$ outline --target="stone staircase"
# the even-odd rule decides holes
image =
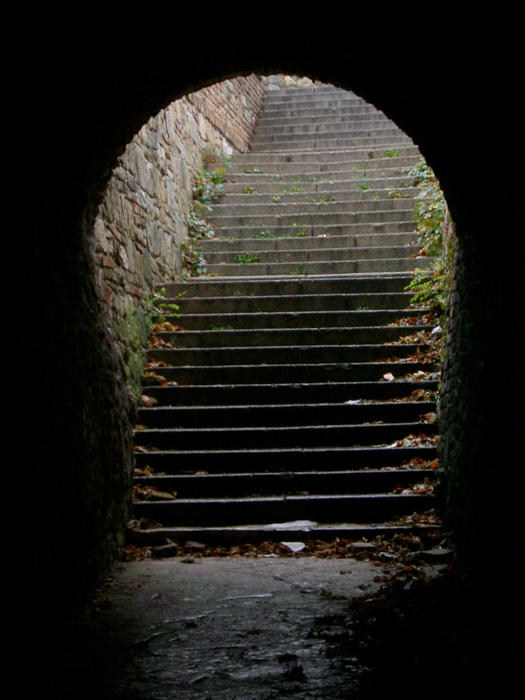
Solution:
[[[308,89],[294,88],[268,92],[249,154],[235,156],[227,172],[225,193],[208,218],[216,235],[202,242],[208,276],[164,286],[166,297],[179,303],[181,315],[167,318],[177,328],[157,333],[157,346],[149,351],[150,371],[163,377],[162,383],[146,385],[145,392],[157,405],[141,408],[136,436],[136,489],[134,542],[149,545],[196,540],[212,545],[266,540],[351,539],[398,532],[435,530],[438,524],[432,517],[437,429],[433,417],[438,368],[424,356],[433,320],[428,310],[409,308],[410,294],[405,291],[414,268],[430,265],[430,258],[420,257],[413,213],[416,192],[406,171],[421,159],[417,147],[379,111],[351,93],[326,86]]]

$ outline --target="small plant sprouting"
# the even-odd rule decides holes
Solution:
[[[392,158],[400,156],[399,155],[399,151],[396,149],[387,149],[385,152],[385,156],[388,158]]]
[[[294,271],[294,274],[301,275],[306,275],[308,274],[307,265],[304,263],[300,263]]]
[[[314,198],[310,198],[310,201],[316,203],[321,203],[334,201],[335,199],[334,195],[328,194],[324,195],[322,195],[318,197]]]
[[[414,272],[414,277],[405,290],[414,292],[411,305],[428,304],[440,312],[444,316],[448,295],[455,245],[453,236],[447,237],[446,232],[447,224],[450,224],[445,200],[437,179],[429,166],[422,160],[407,173],[413,178],[413,185],[421,188],[414,214],[417,224],[417,229],[422,241],[426,254],[434,258],[432,269],[425,270],[417,268]],[[445,329],[445,321],[443,317],[442,324]]]
[[[245,254],[240,254],[236,256],[235,261],[237,263],[247,264],[260,262],[260,256],[255,253],[243,253]]]
[[[248,185],[244,185],[243,190],[244,193],[247,194],[252,194],[256,192],[255,188],[252,186]]]

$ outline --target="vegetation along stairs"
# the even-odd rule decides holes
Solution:
[[[200,242],[206,262],[206,274],[163,287],[164,304],[176,303],[181,311],[158,326],[150,350],[144,391],[153,406],[141,406],[136,435],[136,482],[134,541],[149,546],[193,540],[212,545],[246,542],[374,538],[377,534],[436,530],[439,525],[433,514],[437,430],[434,404],[438,373],[427,342],[434,324],[430,310],[410,305],[411,294],[406,289],[416,267],[427,268],[432,260],[421,254],[414,218],[416,190],[406,172],[422,159],[415,144],[381,113],[354,94],[329,86],[268,91],[249,154],[233,156],[226,171],[223,195],[206,217],[214,233]]]

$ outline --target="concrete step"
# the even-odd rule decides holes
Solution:
[[[136,476],[136,483],[161,491],[168,490],[176,491],[177,498],[206,498],[245,497],[251,494],[268,495],[276,495],[283,494],[292,495],[306,492],[314,494],[355,493],[391,492],[395,489],[408,487],[412,485],[435,481],[435,470],[427,469],[392,468],[388,469],[355,470],[284,472],[197,474],[158,475]]]
[[[184,386],[170,385],[151,385],[146,387],[145,391],[162,405],[193,406],[202,406],[227,405],[234,406],[252,404],[264,405],[268,403],[275,404],[328,403],[337,404],[352,401],[366,402],[407,401],[414,396],[421,396],[424,391],[436,399],[438,384],[437,379],[403,380],[396,379],[392,382],[371,381],[357,382],[325,382],[264,384],[264,383],[240,384],[233,382],[229,384]]]
[[[306,241],[303,248],[272,250],[265,250],[259,245],[256,250],[251,246],[249,240],[244,240],[244,246],[239,245],[236,250],[226,251],[216,251],[211,248],[203,246],[207,264],[212,265],[253,262],[260,263],[294,263],[331,261],[336,262],[342,262],[355,260],[372,259],[376,260],[385,258],[392,259],[416,256],[421,248],[420,244],[409,244],[398,246],[354,247],[335,247],[334,241],[328,240],[324,247],[316,246],[310,248]]]
[[[184,543],[191,541],[205,543],[209,546],[227,546],[249,544],[271,541],[280,542],[284,540],[306,542],[311,540],[333,542],[336,538],[348,542],[371,541],[378,537],[389,538],[397,534],[408,535],[416,535],[421,538],[430,537],[441,530],[439,525],[413,521],[409,524],[401,520],[396,522],[370,523],[329,523],[319,524],[309,520],[305,526],[288,524],[285,529],[281,524],[247,525],[212,527],[156,527],[150,526],[146,529],[134,529],[129,531],[128,538],[131,544],[146,547],[161,546],[169,542]]]
[[[240,281],[230,281],[213,278],[191,278],[185,282],[169,282],[158,286],[158,290],[164,294],[168,300],[178,301],[191,296],[209,296],[213,297],[222,296],[273,296],[277,295],[288,296],[328,294],[379,293],[404,292],[406,287],[412,279],[412,275],[408,273],[404,276],[385,276],[381,278],[340,276],[336,278],[288,279],[273,278],[264,280],[258,279],[251,279]]]
[[[226,238],[217,237],[201,240],[200,245],[205,255],[211,253],[234,253],[241,250],[260,251],[299,251],[306,247],[310,250],[321,250],[325,248],[337,249],[372,248],[417,245],[419,236],[414,232],[394,233],[386,234],[338,235],[325,232],[316,235],[288,236],[280,237],[267,231],[261,231],[252,237]]]
[[[271,165],[283,167],[285,173],[289,165],[307,164],[312,166],[322,164],[331,168],[339,164],[348,163],[350,167],[373,165],[377,167],[382,166],[392,168],[404,163],[403,159],[408,159],[409,165],[420,160],[421,154],[415,145],[404,142],[396,146],[384,145],[373,148],[353,144],[346,148],[331,148],[327,147],[315,150],[309,149],[296,149],[290,150],[286,148],[270,152],[238,154],[228,167],[226,173],[227,177],[230,173],[242,173],[247,169],[259,168],[268,173],[267,167]]]
[[[324,116],[319,114],[319,110],[309,114],[305,111],[302,116],[282,117],[278,115],[268,116],[261,115],[258,119],[256,130],[257,135],[263,133],[276,134],[285,133],[290,128],[305,128],[327,131],[345,124],[352,127],[384,125],[397,128],[393,122],[386,117],[383,113],[359,110],[352,108],[335,113],[331,110]]]
[[[170,366],[198,366],[218,364],[233,365],[282,364],[283,358],[293,357],[295,362],[301,364],[311,363],[366,362],[379,362],[394,357],[398,360],[419,356],[427,347],[420,344],[403,344],[396,346],[382,344],[370,345],[363,344],[353,345],[314,345],[311,340],[309,345],[282,345],[284,333],[275,338],[278,344],[266,346],[258,343],[246,346],[232,345],[231,347],[225,346],[186,347],[154,349],[148,352],[148,359],[163,362]],[[232,340],[237,340],[236,334],[232,333]]]
[[[285,382],[339,382],[378,381],[386,374],[391,374],[398,379],[413,375],[418,372],[429,372],[432,368],[420,362],[404,361],[381,361],[379,362],[352,362],[299,364],[294,362],[277,364],[233,365],[224,366],[208,365],[195,365],[162,367],[162,376],[168,381],[183,385],[231,384],[263,384]]]
[[[410,325],[426,326],[426,309],[375,309],[339,310],[335,309],[323,310],[314,309],[303,311],[283,311],[231,312],[226,313],[221,311],[216,313],[208,312],[164,317],[170,322],[178,325],[181,329],[162,335],[176,343],[181,331],[201,330],[280,329],[307,329],[314,334],[318,328],[322,334],[326,328],[354,328],[375,326],[376,327],[395,324],[402,318],[410,319]],[[386,334],[390,331],[385,331],[385,341],[393,336]],[[400,324],[402,333],[406,328],[405,324]]]
[[[417,268],[429,269],[432,263],[430,258],[391,258],[367,259],[348,260],[340,262],[331,260],[311,262],[276,263],[220,263],[207,265],[208,274],[231,277],[239,277],[259,275],[264,276],[297,275],[338,275],[343,274],[376,273],[397,271],[403,274]]]
[[[390,447],[386,446],[357,447],[339,446],[277,448],[271,449],[231,449],[227,446],[220,449],[198,449],[196,445],[193,450],[140,450],[135,453],[135,462],[139,472],[147,469],[157,473],[173,474],[206,472],[211,473],[223,473],[227,464],[228,471],[234,473],[256,472],[265,470],[291,472],[309,470],[332,471],[336,469],[350,469],[389,468],[396,465],[406,465],[415,463],[432,462],[436,457],[435,447],[423,446]]]
[[[214,213],[207,217],[212,226],[216,229],[228,229],[246,226],[265,228],[279,226],[287,226],[290,230],[307,225],[319,225],[325,227],[340,225],[378,223],[399,223],[412,224],[414,220],[413,207],[404,202],[396,207],[389,203],[386,209],[371,208],[360,211],[336,211],[304,213],[300,207],[296,207],[296,213],[287,208],[288,212],[283,212],[276,206],[273,213],[261,214],[234,214],[230,215],[226,214]]]
[[[215,228],[213,236],[208,239],[203,239],[198,243],[203,246],[207,240],[233,240],[267,238],[325,238],[327,233],[329,237],[350,236],[356,236],[360,237],[366,235],[408,233],[416,236],[415,222],[409,221],[389,221],[385,214],[384,221],[378,223],[372,220],[353,223],[340,223],[327,225],[326,222],[313,224],[305,223],[298,224],[294,222],[290,225],[282,225],[268,224],[264,226],[250,225],[236,226],[224,225]]]
[[[228,197],[215,204],[212,211],[205,218],[212,223],[219,221],[221,216],[254,217],[268,216],[275,217],[286,215],[332,214],[379,211],[384,213],[393,211],[410,212],[412,220],[415,203],[413,197],[391,197],[379,198],[379,193],[369,194],[364,194],[346,199],[328,199],[334,195],[331,195],[326,198],[318,197],[316,202],[301,197],[285,196],[281,200],[280,196],[265,198],[247,196],[239,201],[234,197],[234,201],[230,202]]]
[[[434,505],[434,498],[426,494],[353,494],[351,495],[340,495],[265,497],[238,499],[178,499],[170,501],[137,502],[134,506],[137,516],[160,521],[167,526],[178,524],[204,526],[231,525],[247,523],[267,523],[270,514],[273,521],[313,520],[328,523],[345,520],[353,522],[371,522],[390,519],[419,510],[424,510]]]
[[[338,137],[333,135],[305,137],[304,139],[290,140],[284,139],[282,143],[285,149],[290,152],[297,150],[301,151],[308,150],[327,150],[351,148],[367,148],[382,147],[385,149],[397,149],[404,145],[411,145],[412,141],[408,137],[401,136],[395,137],[390,134],[383,136],[344,136]],[[252,154],[281,150],[278,142],[261,142],[256,144],[252,150]]]
[[[330,203],[372,201],[386,201],[394,199],[403,199],[414,198],[419,194],[420,190],[414,187],[391,187],[373,188],[364,183],[354,182],[352,186],[344,189],[322,188],[319,184],[315,190],[297,192],[285,187],[271,188],[267,184],[262,186],[269,191],[260,193],[256,188],[253,193],[248,186],[248,190],[242,189],[247,186],[236,185],[238,192],[233,191],[233,183],[222,200],[215,204],[214,210],[219,208],[221,204],[230,206],[275,205],[277,197],[280,204],[299,204],[316,205]]]
[[[275,111],[280,111],[284,108],[303,108],[313,111],[318,108],[330,108],[338,111],[346,106],[367,106],[367,103],[361,98],[349,92],[325,93],[312,92],[311,94],[300,94],[296,92],[279,91],[279,94],[269,93],[265,96],[263,104],[263,113],[267,115]]]
[[[186,296],[177,299],[181,314],[212,313],[239,313],[272,312],[277,308],[282,312],[289,311],[293,312],[336,311],[379,310],[394,309],[411,311],[409,303],[413,295],[409,292],[384,293],[331,294],[305,294],[294,297],[275,295],[238,294],[226,296],[205,297],[197,296]]]
[[[388,348],[389,357],[405,357],[407,352],[414,354],[418,351],[413,344],[396,342],[410,333],[432,330],[430,326],[412,326],[409,332],[406,327],[365,326],[352,328],[344,327],[321,327],[311,328],[297,327],[266,329],[262,328],[233,330],[233,325],[216,325],[209,329],[189,331],[161,332],[156,336],[166,347],[148,350],[149,361],[167,361],[171,349],[195,349],[227,348],[230,354],[232,348],[253,348],[258,347],[271,348],[280,347],[283,352],[294,352],[299,347],[298,353],[317,353],[325,359],[333,355],[332,347],[351,348],[353,344],[370,346],[374,344]],[[266,357],[274,356],[277,351],[273,349]],[[315,348],[316,352],[312,349],[301,351],[300,348]]]
[[[433,437],[437,431],[435,423],[410,422],[408,423],[396,422],[394,423],[318,425],[245,426],[208,428],[179,428],[175,427],[163,428],[146,428],[135,431],[135,445],[153,447],[157,449],[176,449],[180,451],[193,449],[196,445],[203,444],[210,449],[219,449],[227,445],[229,449],[268,448],[272,449],[300,447],[363,446],[384,445],[392,443],[413,434]]]
[[[436,410],[435,402],[417,401],[394,402],[348,404],[344,403],[280,404],[245,405],[235,406],[222,405],[218,406],[158,406],[150,408],[140,408],[138,412],[138,423],[151,428],[188,427],[227,427],[241,426],[316,425],[320,419],[329,424],[355,424],[369,421],[396,422],[410,422],[420,420],[421,416]]]
[[[325,139],[387,136],[393,136],[392,141],[400,143],[411,142],[395,125],[387,121],[377,121],[372,124],[364,121],[358,123],[353,122],[319,123],[312,122],[306,123],[298,122],[277,128],[275,126],[264,129],[258,128],[251,144],[251,152],[258,151],[260,143],[287,143],[312,137]]]
[[[224,184],[224,194],[230,198],[233,194],[240,197],[253,196],[249,193],[254,190],[255,195],[261,196],[266,195],[273,199],[274,195],[286,196],[293,195],[308,197],[325,194],[334,194],[338,199],[348,198],[364,192],[366,188],[369,197],[382,192],[387,196],[391,192],[398,192],[402,195],[416,195],[417,190],[411,186],[413,179],[407,175],[396,175],[393,169],[389,169],[384,176],[372,178],[357,175],[344,178],[335,174],[333,179],[321,178],[315,178],[311,181],[299,177],[297,182],[273,182],[268,175],[249,172],[238,175],[234,181],[227,180]]]

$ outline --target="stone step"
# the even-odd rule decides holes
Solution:
[[[294,196],[280,196],[260,197],[249,195],[237,201],[230,202],[228,197],[215,204],[212,211],[206,217],[212,224],[219,216],[272,216],[301,214],[302,215],[324,213],[368,212],[373,211],[409,211],[413,214],[415,202],[413,197],[388,197],[380,198],[380,193],[361,193],[356,196],[343,199],[336,198],[329,194],[325,197],[309,198]],[[239,199],[233,195],[234,200]]]
[[[396,209],[390,203],[387,209],[372,208],[361,211],[337,211],[305,213],[301,211],[301,207],[296,207],[297,213],[291,213],[288,207],[288,213],[284,213],[276,206],[273,214],[259,214],[233,215],[214,213],[207,217],[213,227],[229,229],[246,226],[267,228],[274,226],[301,227],[305,225],[320,225],[324,227],[362,223],[412,223],[414,219],[413,207],[408,206],[404,201],[404,208],[400,208],[399,203]]]
[[[353,115],[358,116],[364,114],[371,116],[381,114],[381,112],[372,106],[361,101],[348,99],[341,100],[339,99],[320,99],[313,102],[309,102],[305,100],[290,100],[279,103],[265,105],[258,119],[258,123],[261,121],[265,122],[272,119],[295,118],[299,120],[310,117],[316,118],[320,121],[336,118],[340,115]]]
[[[427,347],[420,344],[387,345],[383,344],[369,345],[364,344],[352,345],[331,344],[315,345],[309,338],[311,345],[282,345],[284,332],[275,339],[278,344],[265,346],[258,343],[246,346],[232,345],[231,347],[225,346],[186,347],[153,349],[148,352],[148,360],[161,361],[170,366],[198,366],[218,364],[233,365],[282,364],[284,358],[293,357],[295,363],[301,364],[312,363],[367,362],[378,362],[393,358],[400,360],[419,356]],[[235,331],[231,340],[237,340]],[[263,334],[253,334],[258,336]]]
[[[135,483],[161,491],[168,490],[176,491],[177,498],[245,497],[251,494],[268,495],[286,494],[291,495],[306,492],[314,494],[353,493],[391,492],[395,489],[408,487],[414,484],[421,484],[435,481],[435,470],[429,468],[413,469],[394,468],[388,469],[321,471],[244,473],[153,475],[137,476]]]
[[[340,160],[323,160],[319,159],[315,162],[289,160],[285,163],[274,162],[270,161],[259,162],[253,157],[251,162],[241,166],[237,165],[228,170],[225,183],[233,182],[254,187],[264,184],[275,185],[300,186],[304,184],[315,185],[321,185],[335,181],[341,181],[350,187],[374,179],[397,177],[407,177],[411,169],[418,161],[417,156],[401,156],[390,159],[382,158],[365,160],[361,158],[350,159],[346,157]]]
[[[422,415],[426,415],[436,410],[435,402],[426,401],[392,402],[349,404],[344,403],[280,404],[273,404],[229,406],[158,406],[150,408],[139,408],[138,413],[138,423],[147,427],[168,428],[172,426],[183,427],[196,427],[273,426],[290,424],[297,425],[316,425],[320,419],[331,425],[350,423],[355,424],[368,421],[399,422],[407,422],[418,421]]]
[[[257,152],[261,143],[288,143],[313,137],[322,139],[372,137],[381,136],[392,136],[393,141],[399,143],[411,142],[409,138],[402,134],[396,126],[387,121],[377,121],[372,124],[363,120],[361,123],[348,122],[324,123],[317,123],[313,122],[305,123],[296,121],[292,124],[279,127],[272,126],[264,129],[258,128],[251,144],[251,152]]]
[[[434,497],[427,494],[372,494],[269,497],[261,497],[230,499],[211,498],[207,499],[176,499],[172,501],[146,501],[135,503],[134,507],[138,517],[159,521],[168,526],[178,524],[204,526],[233,525],[247,523],[268,523],[270,515],[272,521],[312,520],[330,523],[337,521],[365,522],[384,521],[420,510],[428,509],[434,505]]]
[[[421,156],[417,147],[413,144],[403,143],[396,146],[387,145],[374,148],[359,146],[353,143],[350,147],[333,149],[327,147],[315,150],[307,149],[294,149],[290,151],[286,148],[270,152],[238,154],[226,170],[226,177],[231,173],[243,172],[247,169],[261,168],[266,173],[269,165],[280,166],[285,174],[289,165],[310,165],[313,173],[317,165],[333,168],[341,164],[348,164],[349,168],[369,166],[393,168],[402,165],[417,163]]]
[[[302,327],[266,328],[247,328],[234,330],[234,324],[226,325],[227,317],[224,322],[199,330],[181,330],[173,332],[168,331],[158,332],[158,339],[165,346],[148,350],[148,357],[152,360],[163,360],[162,353],[171,347],[179,349],[225,347],[273,347],[277,346],[290,348],[299,347],[315,347],[327,349],[332,346],[350,347],[354,344],[376,344],[388,346],[392,357],[401,345],[409,348],[408,342],[399,342],[403,337],[419,332],[430,332],[431,326],[416,325],[408,329],[403,326],[393,326],[387,329],[383,326],[341,327],[320,326],[313,328]],[[404,351],[400,350],[399,357],[403,356]]]
[[[135,431],[135,444],[141,446],[150,446],[161,449],[191,450],[196,445],[203,444],[210,449],[219,449],[226,445],[231,449],[264,448],[316,447],[331,446],[367,446],[388,444],[402,439],[411,434],[430,436],[436,435],[436,427],[435,423],[411,422],[394,422],[396,423],[316,425],[242,426],[231,427],[203,428],[146,428]]]
[[[295,221],[290,225],[281,225],[267,224],[263,226],[252,225],[236,226],[223,225],[214,229],[213,234],[209,239],[202,239],[197,243],[202,246],[208,241],[271,238],[285,239],[324,238],[327,233],[329,237],[352,236],[360,237],[370,235],[394,234],[398,233],[416,235],[415,222],[409,221],[389,221],[386,215],[383,222],[379,223],[372,221],[362,221],[355,223],[340,223],[327,225],[326,222],[311,224],[302,222],[299,226]]]
[[[181,384],[246,384],[290,382],[337,382],[378,381],[386,374],[391,374],[397,379],[411,376],[418,372],[429,372],[432,368],[420,362],[404,361],[383,361],[379,362],[353,362],[300,364],[294,362],[283,364],[229,365],[225,366],[205,365],[172,366],[162,367],[162,375],[167,381]]]
[[[363,99],[349,92],[323,92],[325,93],[313,92],[310,94],[301,94],[296,92],[280,91],[276,94],[272,93],[268,93],[265,97],[263,104],[263,113],[267,115],[275,111],[281,111],[282,108],[297,107],[303,107],[312,111],[318,108],[329,108],[339,111],[346,106],[369,106]]]
[[[325,232],[314,235],[308,235],[303,231],[301,236],[293,235],[280,237],[268,231],[260,231],[251,237],[247,236],[236,238],[217,237],[201,240],[199,244],[204,254],[229,252],[234,253],[241,250],[260,251],[291,251],[302,250],[307,246],[309,250],[329,248],[333,249],[357,249],[417,245],[419,237],[416,232],[395,233],[385,234],[338,235]]]
[[[321,262],[327,261],[338,262],[372,259],[376,260],[384,258],[391,259],[409,257],[415,257],[421,248],[419,244],[407,244],[400,246],[357,247],[335,247],[334,241],[328,240],[325,246],[321,247],[314,246],[310,248],[305,241],[304,248],[272,250],[263,250],[259,245],[256,250],[251,246],[249,240],[244,239],[244,245],[230,251],[219,251],[203,246],[206,262],[209,266],[213,265],[239,263],[288,263]]]
[[[377,194],[383,194],[387,196],[391,192],[398,192],[403,195],[416,195],[418,190],[411,186],[413,179],[407,175],[394,175],[389,172],[383,177],[369,178],[364,178],[358,175],[343,179],[336,176],[332,179],[320,178],[318,182],[305,180],[296,182],[270,182],[270,177],[255,173],[248,172],[238,175],[234,181],[225,181],[224,186],[224,193],[229,198],[233,195],[240,197],[253,196],[249,194],[254,190],[255,196],[267,195],[273,198],[274,195],[287,196],[296,195],[305,197],[326,194],[333,194],[340,199],[347,198],[367,192],[369,196]]]
[[[431,265],[431,258],[406,258],[357,259],[339,262],[331,260],[310,262],[306,263],[301,261],[290,263],[220,263],[207,265],[208,274],[233,277],[239,277],[250,276],[311,275],[375,273],[398,271],[404,273],[417,268],[430,269]]]
[[[376,327],[397,324],[402,317],[408,321],[399,324],[402,328],[411,325],[425,326],[427,309],[370,309],[344,310],[331,309],[327,310],[285,311],[231,312],[226,313],[221,311],[214,313],[210,311],[192,314],[188,313],[178,316],[165,316],[169,323],[179,324],[179,330],[163,336],[175,342],[181,331],[197,330],[260,329],[308,329],[314,334],[318,328],[321,335],[326,328],[341,328]],[[391,330],[392,335],[388,336],[385,330],[385,341],[396,332]],[[411,332],[409,327],[406,334]]]
[[[318,112],[310,113],[305,112],[300,116],[281,116],[277,115],[269,116],[260,116],[257,122],[256,135],[265,134],[279,134],[286,133],[288,129],[297,130],[303,129],[328,131],[333,128],[337,129],[344,125],[350,128],[385,126],[399,130],[391,120],[386,117],[383,113],[358,110],[352,108],[336,113],[329,111],[324,116]]]
[[[390,382],[373,381],[357,382],[288,383],[270,384],[259,383],[249,384],[226,384],[186,386],[168,385],[151,385],[146,387],[145,391],[162,405],[193,406],[202,406],[227,405],[234,406],[252,404],[262,405],[269,403],[273,404],[328,403],[337,404],[353,401],[367,402],[403,401],[429,393],[435,400],[439,383],[435,380],[423,379],[406,381],[397,379]]]
[[[267,105],[259,115],[257,124],[261,123],[265,124],[272,120],[291,119],[302,119],[311,117],[318,120],[329,120],[336,119],[341,115],[346,116],[346,115],[358,117],[363,114],[370,118],[384,114],[373,106],[369,104],[355,101],[354,102],[348,101],[340,104],[338,108],[333,105],[327,105],[320,101],[314,105],[304,102],[288,103],[284,103],[272,105]]]
[[[283,139],[282,143],[288,152],[310,150],[318,150],[354,148],[370,148],[382,146],[385,149],[397,149],[402,146],[413,144],[408,136],[401,136],[395,137],[391,134],[383,136],[346,136],[342,135],[339,137],[319,134],[311,137],[306,137],[303,139],[291,140]],[[259,141],[252,150],[252,154],[281,150],[278,142]]]
[[[420,190],[414,187],[382,188],[373,188],[363,183],[354,182],[352,188],[340,189],[324,189],[319,185],[315,191],[303,192],[295,192],[284,187],[270,189],[269,185],[263,185],[269,192],[260,192],[255,187],[242,190],[247,186],[236,185],[239,189],[238,193],[230,189],[223,198],[214,205],[213,210],[220,210],[220,206],[241,207],[250,206],[273,205],[277,203],[282,205],[286,204],[317,205],[352,202],[386,201],[404,199],[412,199],[418,195]]]
[[[214,278],[191,278],[185,282],[169,282],[159,286],[158,290],[164,294],[168,300],[177,301],[187,296],[213,297],[222,296],[273,296],[277,295],[288,296],[329,294],[374,293],[380,293],[403,292],[412,279],[412,275],[408,273],[404,276],[386,276],[381,278],[341,276],[337,278],[287,279],[274,278],[265,280],[251,279],[240,281],[230,281]]]
[[[412,344],[398,342],[400,338],[421,331],[431,331],[431,326],[413,326],[409,329],[402,326],[386,327],[382,326],[346,327],[317,327],[313,328],[297,327],[266,329],[261,328],[234,330],[232,324],[226,325],[228,319],[224,318],[223,326],[219,323],[209,329],[189,331],[185,330],[158,332],[157,337],[167,347],[148,350],[148,359],[154,361],[165,361],[170,349],[241,348],[259,347],[272,348],[276,346],[287,349],[282,352],[294,352],[295,347],[311,348],[317,346],[317,353],[322,353],[323,358],[330,355],[329,349],[333,346],[340,347],[352,347],[352,344],[378,344],[389,348],[389,356],[403,357],[409,350],[399,347],[411,348],[412,352],[416,352]],[[272,356],[277,351],[271,350]],[[306,352],[314,353],[313,349]]]
[[[222,297],[185,296],[176,300],[180,308],[180,314],[213,313],[238,313],[273,312],[277,307],[282,312],[288,311],[292,312],[339,311],[374,310],[378,311],[394,309],[412,311],[408,307],[413,295],[409,292],[391,293],[331,294],[324,293],[317,295],[306,294],[295,297],[276,295],[257,296],[253,294],[243,295],[239,294]]]
[[[255,472],[264,470],[291,472],[306,470],[332,471],[340,468],[349,469],[390,468],[397,465],[419,464],[423,462],[432,462],[436,457],[435,446],[408,446],[392,447],[384,446],[358,447],[324,446],[322,447],[302,447],[263,449],[232,449],[228,447],[218,449],[166,450],[136,451],[135,460],[138,471],[151,470],[155,473],[175,474],[204,472],[209,473],[223,473],[227,464],[228,471],[234,473]]]
[[[403,521],[379,523],[350,523],[346,522],[318,524],[307,520],[303,526],[299,523],[294,526],[289,523],[257,525],[252,524],[224,527],[148,527],[148,529],[131,529],[128,534],[129,542],[137,546],[149,547],[162,546],[169,542],[184,544],[188,541],[202,543],[212,547],[251,544],[269,541],[273,542],[290,541],[307,542],[311,540],[333,542],[336,538],[350,543],[354,542],[371,541],[378,537],[389,538],[397,534],[408,535],[416,535],[423,539],[441,530],[440,525],[421,522],[413,519],[409,524]]]

